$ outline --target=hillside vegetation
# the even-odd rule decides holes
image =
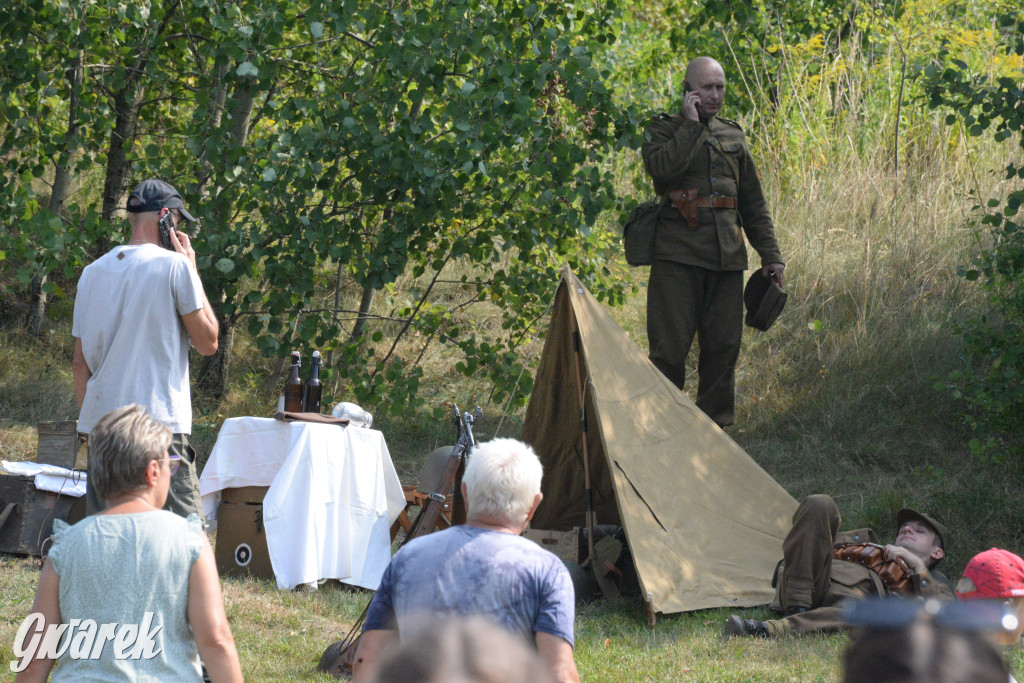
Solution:
[[[445,401],[485,406],[476,437],[518,436],[562,261],[574,267],[638,346],[645,349],[645,269],[626,266],[618,244],[621,215],[651,192],[636,150],[645,117],[678,106],[682,69],[693,55],[714,54],[729,78],[725,113],[746,129],[787,261],[787,309],[769,333],[746,330],[738,370],[736,425],[727,432],[792,495],[831,493],[849,526],[871,526],[888,538],[896,510],[912,505],[945,519],[953,534],[943,571],[955,578],[974,552],[996,545],[1024,552],[1023,455],[1013,438],[978,432],[980,403],[967,400],[965,381],[989,367],[968,352],[960,328],[994,309],[982,282],[960,276],[993,241],[978,207],[1022,189],[1022,177],[1007,179],[1006,166],[1024,162],[1017,138],[994,139],[943,106],[929,107],[929,89],[943,69],[1021,82],[1021,59],[1005,49],[1015,39],[995,19],[1013,3],[909,2],[849,12],[845,2],[824,2],[813,17],[797,2],[772,3],[772,11],[651,2],[624,16],[609,4],[557,3],[526,22],[527,3],[491,8],[490,25],[463,23],[464,70],[488,77],[434,76],[429,66],[393,58],[381,74],[370,67],[388,51],[375,42],[413,30],[380,16],[380,28],[351,17],[302,15],[281,0],[248,19],[219,13],[223,41],[193,49],[192,79],[224,77],[228,105],[238,104],[240,78],[258,85],[249,136],[231,140],[232,126],[200,115],[210,103],[162,66],[155,71],[120,191],[146,173],[182,179],[189,206],[209,206],[197,242],[217,310],[233,331],[230,360],[217,371],[192,358],[196,378],[194,444],[205,459],[225,417],[270,414],[281,388],[286,350],[321,348],[328,361],[327,400],[356,400],[373,412],[405,484],[415,481],[422,455],[451,440],[450,425],[438,417]],[[104,214],[103,183],[111,177],[106,127],[67,136],[91,161],[66,163],[49,132],[66,127],[75,110],[52,62],[70,59],[60,37],[7,48],[0,153],[6,163],[0,195],[0,458],[34,458],[36,422],[76,417],[71,377],[73,288],[83,265],[127,234],[121,216]],[[580,671],[587,680],[835,680],[844,636],[812,637],[773,643],[722,643],[716,639],[727,612],[713,611],[663,619],[651,633],[638,606],[624,600],[584,608],[578,618]],[[319,652],[355,619],[367,596],[336,588],[313,595],[280,594],[264,583],[225,581],[229,614],[247,673],[257,681],[309,676]],[[38,574],[32,562],[0,559],[0,660],[9,654],[14,632],[27,612]],[[548,35],[549,77],[519,72],[532,40]],[[31,95],[31,77],[15,72],[17,63],[49,65],[55,92]],[[432,124],[460,136],[447,151],[427,143],[421,107],[431,108]],[[112,86],[96,73],[79,86],[102,108]],[[185,2],[175,20],[200,35],[199,3]],[[520,27],[501,45],[480,36],[503,21]],[[498,103],[498,91],[530,80],[523,102]],[[316,132],[291,148],[317,162],[283,157],[283,137]],[[195,154],[202,130],[228,161]],[[113,63],[116,53],[98,39],[84,46]],[[4,36],[36,20],[13,11]],[[459,170],[443,182],[446,155],[458,149]],[[346,31],[375,46],[369,55],[342,37]],[[302,277],[273,263],[289,260],[304,264]],[[61,203],[52,201],[62,173],[68,175]],[[260,29],[245,40],[229,23]],[[348,185],[343,162],[364,174]],[[405,37],[429,38],[429,21]],[[417,8],[401,5],[394,16],[414,17]],[[978,449],[977,439],[992,435],[994,446]],[[46,113],[25,114],[41,101]]]

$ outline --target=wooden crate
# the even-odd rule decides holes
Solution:
[[[261,579],[274,580],[275,576],[270,559],[263,522],[263,500],[269,488],[253,486],[222,490],[217,513],[217,535],[215,551],[216,565],[221,576],[250,576]]]
[[[79,520],[84,512],[78,509],[73,513],[72,509],[81,500],[76,497],[36,489],[33,476],[0,475],[0,552],[24,555],[40,556],[49,544],[45,542],[51,537],[54,520],[61,519],[72,523]]]
[[[54,465],[68,469],[74,469],[76,456],[79,446],[79,441],[77,433],[77,421],[44,422],[37,424],[37,433],[38,437],[36,462]]]
[[[580,563],[580,531],[577,527],[570,531],[528,529],[523,533],[524,537],[536,543],[557,556],[565,562]]]

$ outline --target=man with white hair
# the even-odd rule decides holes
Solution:
[[[354,680],[371,681],[383,653],[404,633],[425,621],[447,615],[483,615],[533,643],[558,682],[580,680],[573,657],[574,594],[569,572],[556,556],[521,536],[541,501],[542,466],[532,448],[514,439],[496,439],[476,447],[468,461],[461,486],[467,503],[467,523],[410,541],[392,558],[369,608],[354,665]]]

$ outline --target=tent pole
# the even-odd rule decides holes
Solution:
[[[585,524],[587,532],[588,554],[588,561],[593,565],[597,562],[594,550],[594,528],[595,524],[588,450],[588,432],[585,412],[584,393],[584,386],[580,359],[581,343],[578,325],[574,311],[572,321],[574,360],[577,383],[577,392],[580,412],[586,501],[586,509]]]

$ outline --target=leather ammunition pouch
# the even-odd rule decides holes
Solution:
[[[876,573],[879,577],[887,592],[904,594],[913,592],[910,577],[910,570],[902,559],[890,560],[885,559],[884,546],[874,543],[860,543],[858,544],[837,544],[833,549],[833,559],[846,561],[864,566]]]
[[[686,221],[689,229],[696,230],[700,229],[698,214],[698,208],[729,208],[736,209],[738,200],[734,197],[727,197],[720,195],[713,195],[709,197],[699,197],[697,188],[687,190],[675,190],[668,193],[668,198],[673,207],[677,209]]]

